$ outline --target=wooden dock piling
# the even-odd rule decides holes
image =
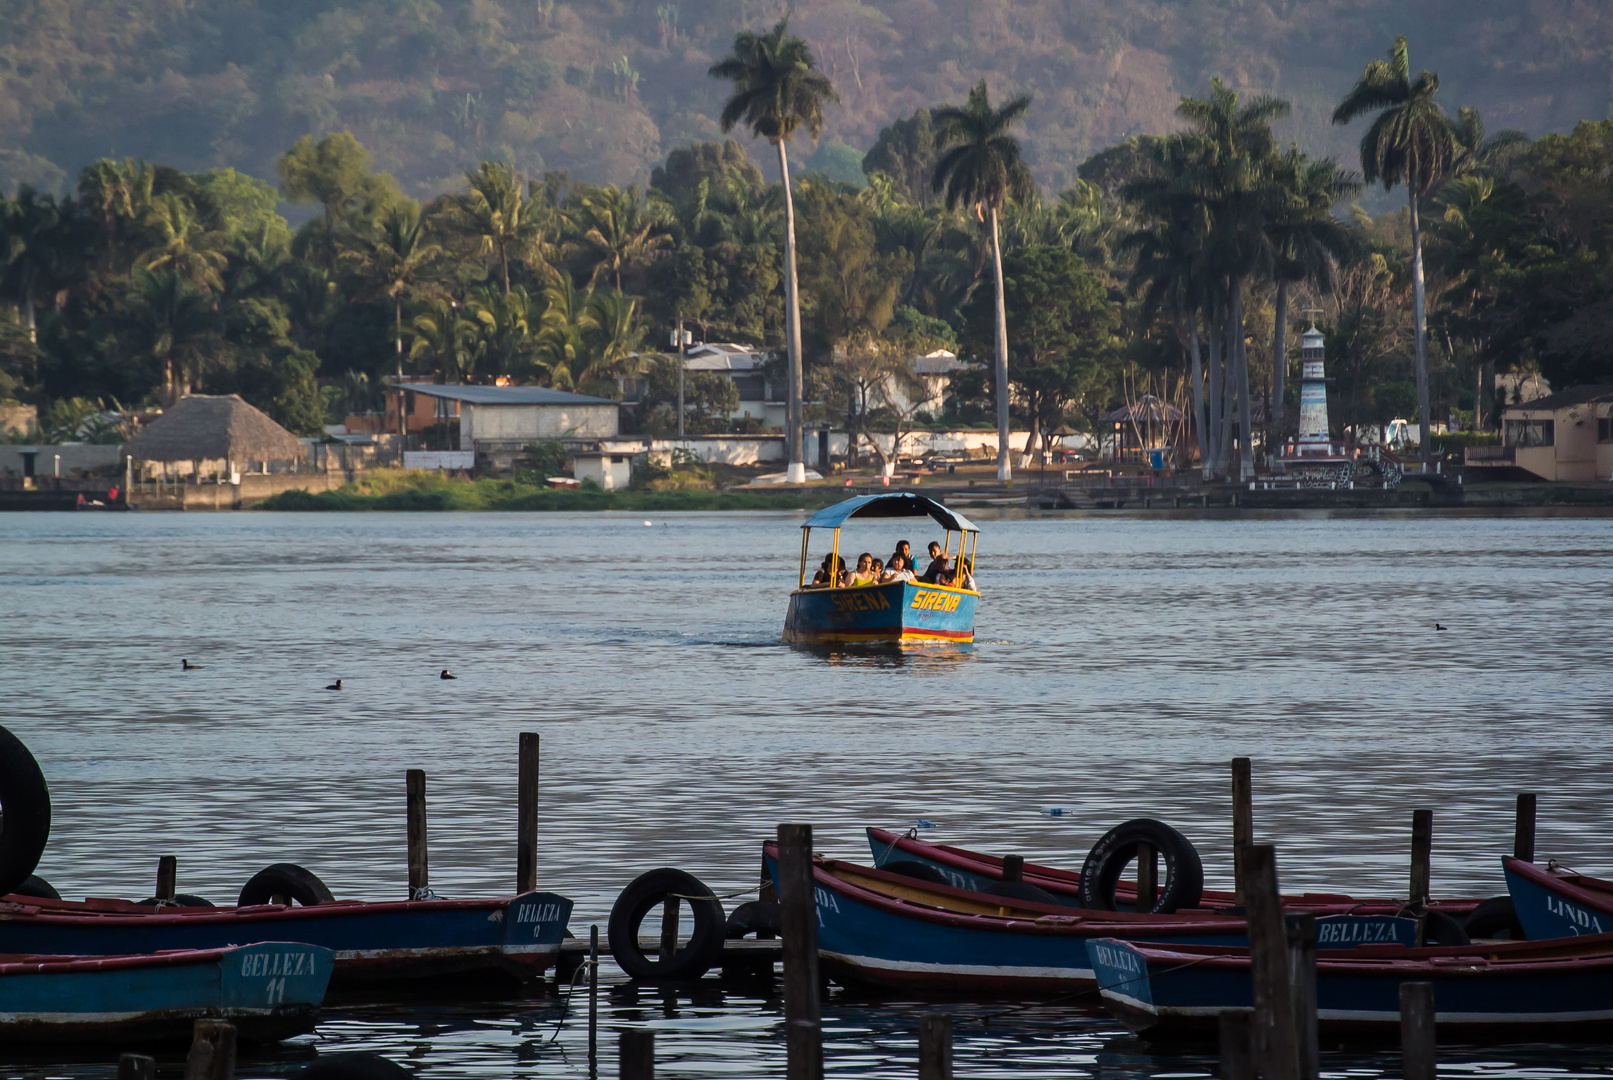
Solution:
[[[1426,944],[1425,916],[1430,897],[1432,810],[1420,809],[1413,812],[1412,844],[1408,901],[1409,906],[1418,919],[1416,944],[1419,948]]]
[[[1241,861],[1245,885],[1254,1005],[1252,1029],[1252,1050],[1255,1067],[1262,1080],[1299,1080],[1298,1045],[1290,973],[1290,951],[1281,907],[1274,846],[1251,844],[1244,848]]]
[[[519,735],[518,766],[518,818],[517,893],[535,892],[537,886],[537,838],[540,750],[540,739],[537,733],[522,731]]]
[[[779,894],[783,947],[783,972],[787,1051],[787,1080],[823,1080],[820,983],[818,965],[816,900],[812,861],[812,827],[807,824],[782,824],[778,826]]]
[[[654,1080],[654,1032],[649,1030],[630,1030],[621,1033],[619,1041],[619,1080]]]
[[[1219,1054],[1219,1080],[1255,1080],[1252,1055],[1252,1011],[1247,1009],[1225,1009],[1218,1014]]]
[[[659,944],[659,960],[664,963],[670,961],[676,952],[680,918],[680,901],[676,898],[668,898],[663,902],[662,919]]]
[[[119,1057],[117,1080],[156,1080],[156,1065],[154,1057],[132,1053],[124,1053]]]
[[[590,929],[588,971],[589,1000],[588,1005],[588,1055],[591,1076],[597,1069],[597,1032],[599,969],[599,928],[597,924],[593,924]]]
[[[1013,881],[1023,881],[1024,856],[1015,855],[1005,855],[1002,861],[1002,880],[1006,882]]]
[[[918,1074],[919,1080],[953,1080],[953,1032],[951,1018],[945,1014],[935,1013],[924,1013],[920,1020]]]
[[[1314,912],[1285,916],[1289,953],[1289,967],[1300,1080],[1319,1080],[1319,1046],[1316,971],[1316,919]]]
[[[1516,808],[1514,850],[1514,857],[1525,862],[1534,862],[1536,829],[1537,797],[1535,793],[1520,793],[1517,797]]]
[[[409,895],[410,899],[422,899],[429,891],[429,875],[427,849],[426,775],[423,770],[411,769],[406,771],[407,815],[407,850]]]
[[[1139,844],[1136,860],[1137,903],[1135,908],[1139,913],[1152,911],[1158,897],[1157,882],[1158,867],[1157,853],[1151,844]]]
[[[177,857],[172,855],[164,855],[159,858],[155,892],[154,897],[160,901],[172,901],[176,894],[177,870]]]
[[[1252,772],[1250,758],[1238,757],[1231,760],[1233,815],[1233,845],[1236,904],[1241,907],[1247,904],[1242,851],[1253,843],[1252,806]]]
[[[1402,982],[1399,988],[1403,1073],[1404,1080],[1436,1080],[1436,1034],[1433,984],[1429,982]]]
[[[186,1059],[184,1080],[233,1080],[235,1069],[237,1045],[237,1033],[234,1025],[223,1020],[199,1019],[194,1022],[193,1042]]]

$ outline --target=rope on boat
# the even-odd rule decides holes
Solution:
[[[587,971],[593,976],[592,969],[596,967],[596,961],[589,959],[582,962],[574,973],[571,981],[562,1000],[560,1013],[554,1029],[548,1042],[552,1044],[556,1041],[568,1014],[570,1000],[578,984],[578,977]]]

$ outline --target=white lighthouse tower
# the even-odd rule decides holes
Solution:
[[[1329,429],[1326,384],[1328,380],[1324,373],[1325,356],[1322,333],[1313,326],[1301,337],[1301,352],[1302,366],[1298,434],[1296,451],[1299,458],[1332,456],[1335,452]]]

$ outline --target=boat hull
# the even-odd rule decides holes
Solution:
[[[188,1046],[196,1019],[223,1019],[233,1024],[243,1042],[272,1042],[313,1031],[336,959],[330,950],[302,943],[273,942],[226,949],[182,951],[154,955],[86,958],[34,957],[0,964],[0,1046],[112,1044],[126,1050]]]
[[[1610,883],[1576,874],[1564,877],[1535,865],[1508,857],[1503,857],[1503,870],[1519,921],[1528,939],[1534,941],[1599,934],[1613,932],[1613,900],[1603,891]],[[1594,890],[1581,887],[1581,881],[1603,887]]]
[[[442,981],[500,976],[519,981],[539,977],[556,959],[572,906],[570,900],[552,893],[527,893],[513,898],[322,904],[308,907],[271,905],[243,908],[121,912],[91,911],[79,904],[23,903],[22,896],[0,905],[0,953],[102,956],[219,948],[251,941],[298,940],[333,951],[336,960],[331,993],[373,999],[407,996],[425,984],[440,990]]]
[[[974,616],[979,594],[968,590],[904,582],[849,588],[797,590],[791,596],[783,633],[785,643],[804,645],[906,643],[971,643],[974,639]]]
[[[1606,1038],[1613,1028],[1613,942],[1613,935],[1577,954],[1529,953],[1530,942],[1446,950],[1383,949],[1378,957],[1357,959],[1317,958],[1318,1027],[1326,1041],[1393,1042],[1400,1038],[1399,986],[1405,981],[1427,981],[1434,985],[1437,1036],[1444,1041],[1492,1043],[1580,1037]],[[1220,1011],[1253,1008],[1249,955],[1209,955],[1221,950],[1171,951],[1111,939],[1091,941],[1089,948],[1104,1004],[1113,1015],[1140,1036],[1157,1041],[1201,1041],[1215,1038]]]

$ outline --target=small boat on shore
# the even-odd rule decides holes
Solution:
[[[1503,869],[1519,922],[1530,940],[1536,941],[1556,938],[1613,933],[1613,881],[1595,878],[1550,864],[1545,867],[1511,857],[1502,857]]]
[[[242,1042],[272,1042],[313,1031],[336,960],[331,950],[303,943],[268,942],[229,948],[171,951],[145,955],[78,957],[44,956],[0,956],[0,1046],[13,1047],[112,1045],[127,1051],[189,1046],[195,1019],[220,1019],[234,1024]]]
[[[808,555],[812,529],[830,529],[834,533],[829,565],[839,566],[841,528],[852,518],[929,518],[946,529],[942,558],[964,561],[973,568],[979,530],[971,521],[935,500],[906,492],[856,496],[817,512],[802,525],[801,559],[797,587],[791,594],[783,632],[785,643],[804,645],[863,643],[969,643],[973,641],[975,608],[980,594],[975,588],[908,581],[849,586],[809,584]]]
[[[556,894],[531,892],[510,898],[384,902],[334,901],[304,906],[269,904],[229,908],[146,906],[122,900],[65,901],[13,895],[0,899],[0,954],[47,954],[65,956],[107,956],[224,948],[247,942],[297,940],[333,953],[332,993],[352,999],[383,1000],[451,989],[456,981],[480,992],[537,979],[556,961],[573,902]]]
[[[1159,914],[1087,910],[1008,895],[985,894],[822,857],[814,859],[818,924],[818,949],[823,966],[837,981],[921,991],[992,996],[1061,996],[1097,988],[1086,945],[1090,939],[1113,937],[1171,945],[1181,944],[1247,946],[1247,921],[1241,916],[1200,909]],[[1396,916],[1394,907],[1368,913],[1336,914],[1318,920],[1319,934],[1338,941],[1412,941],[1416,921]],[[777,881],[777,844],[763,844],[768,869]]]
[[[1404,981],[1433,983],[1437,1034],[1440,1040],[1479,1043],[1606,1039],[1613,1035],[1613,934],[1548,942],[1491,942],[1463,947],[1413,948],[1391,945],[1364,945],[1350,951],[1318,950],[1316,966],[1317,1023],[1324,1042],[1394,1042],[1400,1037],[1399,987]],[[1215,1038],[1219,1012],[1253,1007],[1248,949],[1150,944],[1134,940],[1092,939],[1087,943],[1105,1007],[1132,1031],[1153,1041],[1207,1041]]]

